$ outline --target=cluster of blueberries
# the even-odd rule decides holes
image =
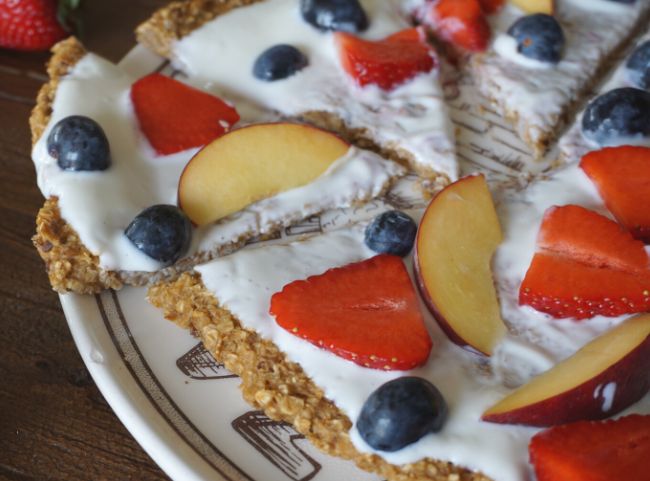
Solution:
[[[300,0],[300,7],[301,14],[304,20],[320,31],[343,31],[353,33],[363,31],[368,28],[368,19],[366,13],[358,0]],[[305,54],[294,46],[286,44],[280,44],[271,47],[258,56],[253,67],[253,75],[258,79],[269,82],[284,79],[293,75],[307,66],[309,61]]]

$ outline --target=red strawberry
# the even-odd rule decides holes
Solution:
[[[614,221],[579,206],[570,205],[550,208],[545,214],[538,238],[538,248],[520,289],[519,302],[558,318],[573,317],[577,319],[589,318],[595,315],[616,316],[627,313],[642,312],[650,309],[650,277],[649,260],[643,244],[633,239],[631,235],[619,227]]]
[[[79,0],[69,0],[61,1],[61,5],[57,5],[57,0],[5,0],[0,2],[0,47],[19,50],[34,51],[48,50],[55,43],[70,35],[59,21],[58,14],[59,7],[62,11],[71,10],[77,6]]]
[[[473,52],[478,52],[486,50],[491,36],[491,30],[481,4],[478,0],[439,0],[433,4],[426,20],[431,26],[437,35],[449,43]]]
[[[383,254],[364,261],[329,270],[323,274],[290,283],[272,297],[270,311],[282,328],[316,345],[365,367],[388,370],[408,370],[423,364],[428,358],[432,344],[420,311],[417,296],[401,257]]]
[[[167,155],[188,149],[202,146],[227,132],[240,118],[235,109],[217,97],[188,86],[171,78],[155,73],[139,79],[131,88],[131,97],[141,129],[157,153],[161,155]]]
[[[644,271],[650,268],[649,259],[642,242],[636,240],[626,231],[615,222],[597,213],[576,205],[569,205],[560,207],[553,207],[546,211],[538,237],[537,244],[538,249],[559,256],[568,258],[595,267],[601,267],[629,271]]]
[[[587,154],[582,160],[580,166],[595,184],[604,200],[607,207],[620,222],[638,239],[650,244],[650,177],[650,147],[622,146],[621,147],[607,148]]]
[[[489,15],[493,14],[499,11],[505,4],[505,0],[478,0],[484,12]]]
[[[547,313],[556,318],[565,318],[572,317],[579,320],[600,315],[612,317],[630,313],[644,312],[650,310],[650,276],[647,272],[642,274],[602,267],[594,267],[572,259],[542,252],[535,255],[520,289],[519,304],[528,305],[541,312]]]
[[[431,71],[437,63],[435,50],[427,43],[426,36],[422,27],[406,29],[380,41],[368,41],[344,32],[338,32],[334,34],[340,60],[343,68],[361,86],[375,84],[385,90],[390,90],[407,81],[421,73]]]
[[[535,470],[538,481],[621,481],[625,480],[650,481],[650,471],[648,467],[648,455],[650,455],[650,415],[631,415],[614,421],[594,422],[585,421],[557,426],[541,432],[534,436],[529,447],[530,458]]]

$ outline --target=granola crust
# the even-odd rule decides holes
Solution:
[[[392,465],[376,455],[360,453],[352,443],[348,434],[353,423],[324,394],[296,363],[290,362],[273,342],[263,339],[253,331],[243,328],[237,318],[219,305],[216,299],[204,286],[199,275],[195,273],[185,273],[174,282],[157,284],[151,287],[148,294],[149,301],[155,306],[163,310],[166,318],[199,335],[207,349],[232,372],[241,378],[240,388],[245,400],[256,408],[262,409],[270,418],[290,423],[315,446],[327,454],[354,461],[361,469],[376,473],[390,481],[491,481],[487,477],[455,466],[450,463],[428,459],[400,466]]]
[[[173,43],[181,39],[211,20],[236,8],[247,6],[265,0],[181,0],[173,2],[154,13],[151,17],[136,29],[137,41],[164,57],[170,58]],[[349,128],[342,119],[334,114],[322,111],[307,111],[300,115],[300,120],[336,133],[355,145],[378,153],[415,171],[423,180],[423,187],[428,191],[436,191],[450,182],[447,176],[417,164],[411,154],[397,145],[389,144],[381,146],[372,137],[367,128]]]
[[[263,0],[179,0],[173,2],[157,11],[136,29],[136,37],[139,42],[145,45],[163,57],[169,57],[172,44],[213,19],[235,8],[252,4]]]
[[[124,285],[116,273],[103,270],[99,265],[99,259],[83,245],[75,231],[61,217],[57,197],[50,197],[38,213],[36,221],[36,232],[32,240],[45,264],[51,285],[56,291],[63,292],[94,293],[109,288],[119,289]],[[40,139],[51,117],[53,102],[59,82],[86,53],[85,49],[76,38],[71,37],[55,45],[52,49],[53,55],[47,65],[47,71],[50,81],[43,85],[38,94],[35,107],[30,116],[30,123],[33,146]]]

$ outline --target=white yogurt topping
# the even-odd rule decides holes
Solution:
[[[174,44],[172,54],[175,65],[189,75],[193,81],[212,91],[233,99],[238,106],[249,105],[277,111],[284,115],[297,116],[309,111],[321,111],[337,114],[350,128],[365,128],[380,145],[391,148],[398,147],[412,154],[416,166],[446,174],[453,179],[457,178],[458,170],[454,154],[453,132],[439,83],[437,70],[419,76],[392,91],[386,92],[372,85],[360,89],[341,67],[332,34],[320,32],[301,18],[298,0],[267,0],[250,6],[235,9],[217,18]],[[271,46],[284,43],[296,46],[308,57],[310,65],[289,78],[272,82],[261,81],[252,75],[252,67],[257,57]],[[370,23],[368,30],[359,35],[365,38],[377,40],[411,26],[401,10],[401,2],[396,0],[385,1],[361,0]],[[255,107],[241,112],[256,112]]]
[[[92,54],[87,54],[58,85],[50,124],[34,148],[33,155],[40,189],[46,197],[57,196],[62,216],[78,234],[83,244],[99,258],[101,267],[108,270],[153,272],[161,268],[161,264],[137,250],[123,233],[133,218],[145,208],[158,203],[176,204],[178,183],[182,170],[198,149],[189,150],[168,156],[156,156],[139,129],[130,99],[130,86],[135,80],[116,66]],[[229,244],[245,234],[255,235],[265,233],[278,224],[286,225],[329,208],[348,206],[355,202],[377,196],[388,179],[404,172],[403,168],[370,152],[351,147],[347,154],[332,165],[327,172],[311,183],[256,203],[234,216],[207,227],[194,230],[192,248],[188,254],[213,250],[220,245]],[[108,170],[97,172],[67,172],[60,169],[55,160],[47,153],[46,140],[52,125],[70,115],[85,115],[97,121],[105,131],[110,143],[112,164]]]
[[[446,460],[484,473],[497,481],[524,481],[532,477],[528,463],[528,442],[537,429],[480,422],[481,414],[510,391],[569,356],[585,344],[625,319],[599,317],[578,323],[570,320],[555,320],[528,307],[517,305],[517,291],[534,253],[536,236],[545,211],[549,206],[575,203],[604,213],[602,202],[588,179],[576,166],[560,171],[547,180],[538,182],[525,191],[505,193],[498,208],[506,239],[494,258],[494,272],[502,306],[502,314],[512,331],[498,346],[490,367],[480,365],[480,359],[451,343],[441,331],[424,306],[422,310],[435,345],[427,365],[408,373],[427,378],[441,390],[450,407],[449,419],[440,433],[429,435],[395,453],[377,453],[389,462],[396,464],[414,462],[425,457]],[[363,244],[363,226],[356,226],[285,246],[264,247],[240,252],[196,268],[206,286],[243,324],[271,340],[293,361],[298,362],[306,373],[354,423],[365,401],[372,391],[387,381],[406,374],[365,369],[318,348],[280,328],[268,313],[271,295],[292,281],[323,273],[329,269],[368,258],[373,255]],[[610,409],[616,386],[609,384],[594,394],[606,412]],[[650,414],[650,395],[626,411]],[[356,447],[364,452],[374,452],[353,428],[350,435]],[[412,258],[405,260],[410,269]]]
[[[492,47],[497,54],[510,61],[531,69],[546,69],[553,68],[555,65],[549,62],[544,62],[522,55],[518,50],[518,42],[514,37],[506,33],[498,33],[494,39]]]
[[[518,121],[516,127],[520,136],[536,142],[545,134],[554,130],[567,104],[572,103],[597,72],[601,63],[636,27],[640,19],[650,8],[650,0],[639,0],[632,6],[604,0],[558,0],[556,16],[563,27],[566,41],[562,59],[558,64],[548,68],[531,68],[530,62],[504,42],[504,34],[523,12],[516,7],[508,6],[491,18],[495,39],[493,46],[486,54],[477,55],[472,63],[474,72],[478,79],[479,88],[484,94],[498,103],[502,111],[517,115]]]

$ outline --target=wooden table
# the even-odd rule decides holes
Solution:
[[[39,480],[93,481],[98,480],[164,480],[168,479],[139,446],[116,417],[99,392],[80,358],[65,321],[57,295],[50,288],[42,263],[30,241],[34,231],[34,219],[43,199],[36,185],[35,174],[30,157],[30,135],[28,119],[38,89],[46,79],[44,69],[48,54],[8,52],[0,49],[0,386],[0,480],[24,481]],[[115,61],[122,57],[134,44],[133,27],[169,0],[86,0],[83,14],[86,36],[83,41],[89,49]]]

